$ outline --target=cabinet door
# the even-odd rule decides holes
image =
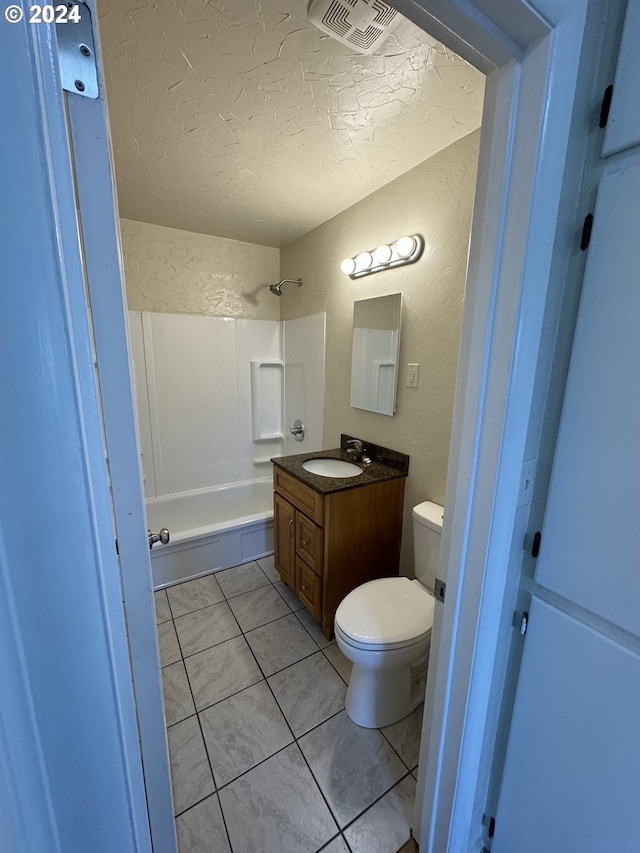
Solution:
[[[291,588],[295,590],[295,508],[275,492],[274,495],[275,566],[281,577]]]
[[[538,588],[533,597],[513,713],[491,849],[495,853],[576,853],[636,853],[640,848],[639,802],[640,730],[637,711],[640,706],[640,606],[638,520],[640,516],[640,387],[637,376],[640,359],[640,146],[608,164],[600,183],[550,484],[535,578]],[[637,86],[623,89],[627,111],[636,111]],[[636,25],[630,34],[624,27],[635,48],[628,76],[637,74]],[[628,8],[638,12],[636,0]]]
[[[296,516],[296,552],[318,575],[322,575],[323,547],[323,529],[314,524],[311,520],[301,513],[297,511]]]
[[[640,638],[640,585],[637,578],[640,561],[640,538],[638,532],[640,501],[640,384],[637,373],[640,360],[640,254],[638,235],[640,228],[640,149],[619,172],[604,177],[600,183],[567,383],[550,486],[535,579],[541,585]],[[615,273],[611,261],[616,258]]]
[[[636,712],[640,705],[640,658],[638,654],[575,618],[533,596],[496,822],[492,853],[636,853],[640,848],[638,769],[640,761],[640,729]]]

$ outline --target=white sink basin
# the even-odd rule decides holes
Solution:
[[[358,466],[349,462],[330,458],[315,458],[302,463],[302,467],[307,471],[316,475],[334,478],[346,478],[358,476],[362,474],[362,469]]]

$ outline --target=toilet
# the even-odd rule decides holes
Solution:
[[[383,578],[365,583],[348,594],[338,607],[335,617],[335,635],[338,646],[353,666],[345,703],[346,712],[352,721],[363,727],[376,728],[392,725],[412,712],[424,699],[435,600],[433,594],[438,569],[443,510],[442,506],[426,501],[413,508],[413,520],[415,581],[404,577]]]

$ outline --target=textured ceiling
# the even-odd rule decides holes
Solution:
[[[272,246],[284,246],[480,126],[484,76],[404,19],[374,56],[360,56],[318,30],[306,19],[307,0],[161,0],[132,4],[130,0],[105,0],[99,3],[102,45],[121,214],[126,218]]]

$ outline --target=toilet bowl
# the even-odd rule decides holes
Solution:
[[[354,664],[344,705],[348,715],[358,725],[369,728],[383,727],[398,721],[415,709],[423,701],[433,619],[434,599],[420,583],[403,577],[377,579],[366,583],[349,594],[339,606],[335,620],[335,632],[337,644],[343,653]]]
[[[352,721],[363,727],[376,728],[391,725],[411,713],[424,699],[435,600],[424,580],[431,580],[430,588],[434,587],[439,555],[439,541],[442,522],[442,507],[425,501],[413,510],[417,578],[413,580],[403,577],[383,578],[366,583],[349,593],[337,608],[335,619],[335,633],[338,646],[353,665],[345,703],[346,712]]]

